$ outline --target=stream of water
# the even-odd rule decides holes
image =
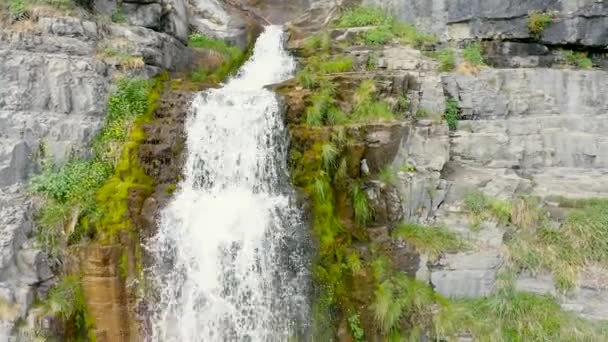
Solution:
[[[167,342],[222,341],[284,341],[302,334],[307,324],[309,283],[306,228],[289,182],[287,164],[288,140],[276,94],[263,87],[291,78],[296,62],[284,49],[284,33],[281,27],[269,25],[259,37],[250,60],[221,88],[199,93],[193,102],[186,126],[187,138],[187,158],[181,182],[172,201],[162,212],[158,233],[147,248],[156,262],[149,271],[158,293],[150,328],[150,340]]]

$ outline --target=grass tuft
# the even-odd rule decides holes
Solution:
[[[479,66],[485,64],[483,56],[482,49],[480,43],[476,42],[477,43],[472,43],[467,46],[463,51],[463,57],[465,61],[474,66]]]
[[[346,28],[353,27],[376,26],[392,25],[394,19],[383,10],[376,7],[359,6],[346,9],[342,14],[337,21],[336,26]]]
[[[446,106],[446,110],[443,116],[447,123],[450,130],[455,131],[458,127],[459,111],[458,107],[458,103],[455,98],[451,98],[447,101]]]
[[[420,252],[429,256],[432,260],[436,260],[443,252],[455,252],[463,250],[467,247],[466,243],[459,238],[456,234],[443,227],[430,227],[413,224],[404,224],[393,230],[393,238],[401,238],[413,244]]]
[[[439,60],[439,65],[438,70],[442,72],[448,72],[452,71],[455,67],[455,58],[454,51],[451,49],[445,49],[434,54],[431,56]]]
[[[355,221],[359,225],[363,226],[372,220],[373,216],[373,212],[371,208],[366,194],[361,188],[359,184],[352,184],[351,191],[352,203]]]
[[[586,52],[582,52],[564,51],[564,56],[566,60],[569,64],[577,67],[581,69],[590,69],[593,67],[593,63]]]

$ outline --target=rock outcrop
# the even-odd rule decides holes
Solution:
[[[608,43],[608,36],[606,30],[608,23],[608,4],[602,1],[575,1],[537,0],[533,1],[511,0],[506,1],[496,0],[487,1],[471,0],[450,1],[446,0],[393,0],[389,1],[379,0],[364,0],[363,4],[380,6],[388,9],[403,21],[412,23],[424,31],[434,33],[446,40],[456,40],[477,39],[536,40],[528,29],[528,15],[534,11],[551,13],[554,17],[553,22],[542,33],[539,41],[551,45],[579,44],[590,47],[605,47]]]
[[[49,262],[32,239],[34,232],[34,204],[25,188],[30,176],[39,171],[42,160],[59,165],[76,156],[86,156],[89,152],[88,146],[104,119],[107,95],[111,91],[113,78],[121,72],[150,77],[162,70],[179,70],[187,66],[192,57],[182,42],[187,38],[187,30],[176,22],[180,18],[166,19],[174,13],[155,18],[153,24],[135,23],[149,28],[99,22],[83,17],[58,16],[34,10],[29,20],[12,23],[3,21],[0,32],[0,137],[0,238],[2,242],[0,266],[0,286],[3,290],[2,300],[12,314],[0,316],[0,339],[8,338],[13,332],[13,324],[24,317],[38,290],[44,291],[55,279],[49,267],[57,262]],[[125,68],[120,59],[113,56],[113,51],[128,51],[128,57],[142,62]],[[146,15],[148,21],[154,19]]]

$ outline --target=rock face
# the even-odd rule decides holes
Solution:
[[[33,239],[33,203],[24,189],[29,177],[38,170],[41,157],[60,165],[73,156],[88,154],[88,145],[104,119],[107,97],[113,79],[121,67],[106,60],[103,55],[112,46],[122,47],[127,44],[134,57],[143,59],[144,64],[141,69],[129,70],[134,75],[151,76],[164,69],[176,70],[188,65],[190,54],[181,42],[188,34],[174,21],[162,17],[160,5],[156,4],[153,17],[146,13],[139,18],[147,22],[132,22],[159,30],[164,27],[172,27],[167,31],[179,37],[142,27],[100,23],[82,18],[41,16],[30,19],[28,23],[3,23],[0,28],[0,131],[0,288],[3,302],[10,308],[10,315],[0,316],[0,340],[5,340],[14,333],[13,326],[16,321],[25,317],[36,292],[45,290],[54,279],[45,255],[38,250]],[[128,15],[139,13],[128,10]]]
[[[557,196],[572,198],[608,197],[608,99],[605,92],[608,73],[602,69],[581,70],[542,67],[554,66],[559,56],[554,54],[552,44],[575,44],[582,49],[606,44],[605,4],[598,3],[576,6],[569,2],[548,2],[540,1],[487,3],[393,1],[381,3],[401,13],[402,17],[423,26],[433,22],[433,29],[447,39],[504,38],[531,39],[527,30],[527,12],[534,9],[552,9],[558,11],[560,19],[547,29],[540,43],[486,42],[487,52],[507,68],[482,67],[479,71],[464,73],[438,73],[432,61],[404,47],[390,46],[377,51],[379,74],[404,75],[410,84],[417,84],[408,93],[412,114],[420,108],[428,109],[430,117],[415,120],[391,164],[399,170],[395,196],[381,186],[368,192],[375,210],[384,211],[387,206],[400,208],[401,214],[382,222],[390,227],[405,221],[445,226],[469,241],[473,247],[466,252],[446,253],[436,261],[423,257],[416,276],[447,297],[483,297],[496,292],[497,276],[506,264],[505,229],[495,221],[484,222],[478,232],[470,230],[471,222],[462,208],[464,193],[475,188],[490,196],[509,200],[521,193],[529,193],[548,200]],[[591,268],[585,271],[578,288],[563,296],[558,295],[551,277],[520,275],[516,287],[523,291],[555,294],[564,309],[592,319],[608,319],[606,300],[608,293],[604,285],[593,284],[586,279],[596,279],[602,275],[601,270]],[[447,99],[454,99],[461,116],[457,130],[450,132],[440,119]],[[586,18],[588,8],[596,8],[597,17]],[[397,77],[387,87],[400,86],[403,81]],[[592,29],[581,24],[591,20],[597,23]],[[357,56],[367,53],[359,49]],[[526,58],[518,58],[532,51]]]
[[[434,33],[447,40],[482,39],[530,39],[534,38],[527,29],[528,15],[531,11],[555,12],[556,16],[553,23],[543,31],[540,40],[544,43],[553,45],[572,44],[580,44],[586,46],[604,47],[608,42],[608,4],[602,1],[540,0],[529,1],[519,0],[491,0],[487,1],[475,0],[460,0],[456,1],[446,0],[363,0],[364,4],[381,6],[389,9],[404,21],[413,23],[422,30]]]

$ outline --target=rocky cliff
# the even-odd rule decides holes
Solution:
[[[181,0],[173,1],[118,2],[101,0],[88,3],[46,3],[15,1],[0,4],[0,198],[0,238],[2,242],[0,268],[1,307],[0,340],[17,335],[16,323],[25,321],[33,301],[42,299],[63,270],[73,268],[70,261],[60,256],[48,257],[36,240],[35,212],[42,204],[27,191],[28,179],[49,164],[59,166],[71,160],[91,157],[91,143],[105,120],[108,98],[119,78],[151,78],[164,71],[182,73],[205,64],[211,54],[186,47],[192,24],[199,31],[245,44],[251,31],[245,13],[224,4],[216,4],[211,12],[198,13],[193,5]],[[125,318],[127,300],[124,279],[120,277],[121,248],[91,245],[79,247],[75,253],[85,263],[77,265],[75,272],[82,272],[84,288],[88,303],[98,307],[90,308],[95,317],[115,316],[116,321],[98,322],[99,338],[110,340],[127,338],[131,328]],[[34,323],[18,325],[36,327],[53,325],[52,321],[40,321],[39,309],[28,319]],[[34,332],[22,329],[20,336],[26,340]],[[127,246],[140,243],[129,239]],[[212,15],[223,18],[209,20]],[[180,108],[183,117],[187,110]]]
[[[510,308],[530,292],[558,302],[563,310],[591,320],[605,321],[608,295],[603,275],[607,259],[586,249],[602,249],[597,239],[606,229],[603,213],[606,194],[606,95],[606,5],[601,2],[560,2],[376,1],[363,1],[363,10],[347,11],[315,35],[305,34],[306,24],[294,27],[294,52],[301,56],[303,68],[295,85],[279,88],[286,95],[287,115],[292,127],[297,158],[294,173],[317,156],[322,161],[329,146],[337,148],[337,164],[345,157],[351,186],[339,185],[340,169],[317,172],[314,167],[305,169],[311,179],[329,174],[329,186],[334,190],[336,212],[342,226],[336,233],[340,242],[332,248],[347,248],[339,253],[358,253],[365,277],[379,281],[375,287],[362,280],[360,271],[348,271],[353,261],[336,253],[318,262],[329,272],[335,263],[348,269],[338,276],[351,294],[334,294],[333,309],[337,311],[337,336],[344,340],[380,340],[386,318],[377,310],[388,287],[396,294],[411,291],[411,284],[400,290],[396,280],[375,276],[374,259],[388,256],[397,272],[406,272],[455,303],[471,303],[478,310],[507,296]],[[372,79],[375,96],[389,105],[395,117],[377,116],[372,124],[361,124],[357,109],[366,79]],[[416,309],[413,317],[398,316],[399,329],[411,331],[427,324],[427,334],[438,336],[450,334],[442,322],[424,323],[425,311]],[[357,199],[352,190],[357,183],[365,192],[372,212],[370,220],[356,225]],[[384,18],[372,6],[378,6],[420,30],[435,34],[435,39]],[[461,321],[460,338],[505,338],[478,331]],[[314,208],[317,183],[296,178],[296,184],[310,194]],[[335,137],[341,126],[346,127],[346,147],[343,151]],[[521,328],[514,328],[518,336],[532,340],[541,337]],[[321,102],[328,90],[337,100]],[[497,331],[509,325],[496,317]],[[360,297],[357,291],[367,291],[370,297]],[[528,307],[519,319],[536,309]],[[336,121],[336,110],[346,116]],[[601,340],[598,335],[578,338]],[[360,337],[360,325],[365,329],[365,338]],[[325,232],[316,232],[323,240]],[[319,129],[328,133],[311,133]]]
[[[62,7],[14,1],[0,6],[0,339],[17,336],[26,341],[33,331],[17,331],[16,326],[43,328],[58,336],[65,332],[55,318],[30,309],[35,299],[43,298],[66,267],[84,275],[83,288],[89,309],[97,321],[96,338],[109,341],[136,340],[133,323],[146,305],[131,296],[140,271],[139,240],[154,231],[155,213],[164,205],[179,178],[183,120],[191,91],[207,85],[168,81],[150,121],[142,126],[145,138],[137,147],[137,160],[155,183],[150,193],[130,192],[129,217],[141,237],[124,236],[108,245],[90,239],[72,252],[81,262],[47,256],[35,240],[35,211],[43,204],[26,189],[30,178],[50,163],[58,165],[92,154],[90,144],[106,118],[108,96],[115,90],[115,79],[121,76],[152,78],[167,70],[184,79],[192,69],[217,58],[215,53],[186,47],[193,30],[244,47],[255,33],[248,20],[264,23],[293,23],[290,43],[304,73],[277,88],[283,95],[292,138],[292,170],[294,182],[306,196],[319,256],[314,267],[317,282],[315,319],[323,323],[314,332],[327,339],[383,341],[397,330],[432,337],[451,335],[466,339],[505,338],[461,320],[454,331],[438,324],[438,309],[449,299],[461,317],[484,321],[465,310],[468,304],[489,315],[484,309],[507,297],[507,306],[527,304],[516,328],[496,319],[501,329],[531,340],[560,337],[533,334],[526,319],[543,305],[562,326],[574,331],[592,321],[608,320],[608,293],[606,243],[605,199],[608,195],[608,70],[608,5],[601,1],[363,0],[364,6],[378,6],[396,16],[398,24],[382,11],[348,21],[343,16],[347,7],[360,5],[358,1],[112,1],[100,0]],[[377,314],[382,300],[396,303],[391,309],[409,312],[392,318]],[[603,340],[590,334],[571,338]],[[586,319],[577,322],[561,309]]]

